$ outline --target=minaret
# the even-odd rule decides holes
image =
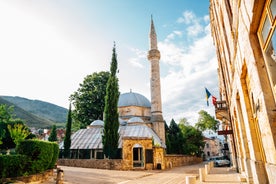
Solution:
[[[165,144],[165,127],[162,112],[161,92],[159,64],[160,57],[160,53],[157,47],[157,38],[156,34],[152,17],[151,16],[151,21],[149,37],[150,45],[149,44],[150,49],[148,52],[148,60],[150,61],[151,65],[151,76],[150,80],[151,92],[151,121],[153,125],[153,129],[157,134],[160,138],[163,143]]]

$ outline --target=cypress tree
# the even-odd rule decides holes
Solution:
[[[57,134],[56,129],[56,125],[53,125],[52,128],[50,135],[48,139],[49,141],[53,142],[57,141]]]
[[[115,46],[115,42],[114,44],[112,58],[110,69],[110,75],[107,84],[105,100],[104,117],[104,127],[102,139],[103,147],[103,151],[106,156],[107,157],[112,159],[117,157],[118,145],[119,135],[118,131],[119,127],[119,122],[118,117],[119,117],[117,108],[119,96],[119,92],[118,79],[116,75],[117,69],[117,58]]]
[[[65,135],[64,144],[64,156],[65,158],[69,158],[70,157],[70,153],[71,139],[71,129],[72,123],[71,108],[71,104],[70,102],[69,109],[67,117],[66,131]]]

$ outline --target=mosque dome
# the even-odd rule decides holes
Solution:
[[[149,100],[144,96],[140,94],[132,92],[128,92],[130,93],[124,93],[120,95],[118,103],[118,107],[131,106],[136,106],[147,107],[151,107],[151,104]]]
[[[89,125],[94,126],[104,126],[104,122],[101,120],[96,120],[94,121]]]
[[[130,118],[127,122],[128,124],[135,123],[144,123],[144,121],[139,117],[134,117]]]
[[[123,126],[127,124],[128,123],[124,120],[120,118],[119,117],[119,122],[121,126]]]

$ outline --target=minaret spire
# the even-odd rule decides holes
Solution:
[[[161,92],[160,77],[160,66],[159,68],[160,53],[157,47],[157,38],[155,30],[153,20],[151,15],[151,22],[150,27],[149,40],[150,44],[148,54],[148,60],[150,61],[151,65],[151,76],[150,80],[151,92],[151,120],[153,127],[153,129],[157,134],[160,138],[163,143],[165,144],[165,135],[164,122],[162,112]]]
[[[151,14],[151,19],[150,32],[150,36],[149,34],[150,40],[149,39],[150,43],[150,50],[153,49],[158,49],[157,46],[157,37],[155,29],[153,19]]]

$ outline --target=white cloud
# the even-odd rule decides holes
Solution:
[[[205,28],[202,27],[204,35],[202,37],[198,38],[189,46],[185,48],[178,46],[177,42],[170,40],[166,40],[159,43],[159,48],[162,55],[162,61],[168,65],[168,74],[161,79],[162,83],[162,88],[163,110],[168,124],[171,118],[178,120],[184,117],[188,119],[193,124],[197,122],[198,116],[198,112],[203,109],[212,114],[214,113],[211,106],[207,108],[206,106],[204,86],[211,89],[216,88],[217,90],[217,65],[214,47],[212,44],[212,40],[208,24]]]
[[[142,68],[144,68],[144,62],[147,58],[147,53],[144,51],[142,51],[138,49],[134,48],[130,48],[129,50],[133,53],[131,58],[129,58],[129,62],[135,67]]]
[[[193,22],[196,17],[194,13],[191,11],[184,11],[181,18],[180,16],[177,20],[178,23],[182,23],[189,24]]]
[[[194,23],[194,24],[188,27],[187,28],[187,34],[190,36],[196,36],[203,31],[203,27],[197,22]]]

